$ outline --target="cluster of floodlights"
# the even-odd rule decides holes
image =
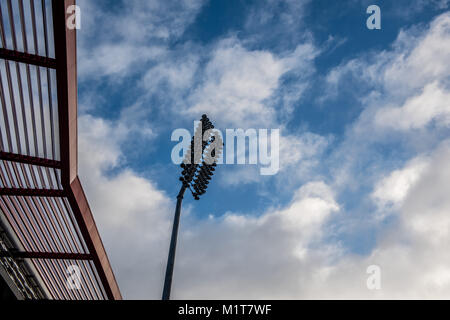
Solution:
[[[188,149],[181,165],[182,171],[180,179],[182,183],[181,189],[177,196],[177,202],[174,219],[170,245],[162,298],[164,300],[169,300],[170,296],[173,273],[178,230],[181,210],[181,205],[185,190],[189,188],[195,200],[199,200],[201,195],[205,194],[209,183],[212,178],[216,167],[216,163],[222,152],[223,148],[223,142],[219,132],[214,132],[214,126],[206,115],[202,115],[199,126],[198,125],[192,138],[190,148]]]
[[[183,161],[180,165],[183,170],[181,174],[180,180],[185,188],[189,188],[195,200],[199,200],[199,197],[205,193],[209,183],[214,173],[216,165],[216,161],[222,152],[223,147],[223,143],[219,135],[215,135],[212,130],[214,126],[205,114],[203,115],[200,121],[200,125],[196,128],[196,132],[192,138],[190,148],[189,148]],[[206,138],[204,141],[203,134],[206,133]],[[201,144],[201,148],[195,144]]]

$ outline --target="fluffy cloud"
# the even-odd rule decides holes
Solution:
[[[277,123],[277,114],[284,111],[277,106],[271,105],[268,100],[275,94],[280,84],[281,78],[284,74],[297,68],[303,69],[305,72],[311,68],[312,61],[319,51],[311,44],[299,45],[295,50],[283,56],[277,56],[268,51],[260,50],[249,50],[243,47],[241,43],[234,38],[224,40],[218,45],[206,67],[203,84],[195,90],[190,99],[192,106],[188,108],[187,113],[196,114],[207,112],[214,118],[218,119],[221,125],[246,128],[251,127],[268,127],[272,124]]]
[[[450,257],[446,252],[450,235],[448,231],[450,224],[448,213],[450,209],[450,202],[444,194],[450,177],[450,145],[448,140],[441,143],[439,147],[425,160],[406,165],[404,169],[392,173],[389,179],[403,180],[408,185],[407,192],[403,191],[399,197],[395,194],[396,200],[402,198],[401,204],[398,209],[398,223],[388,230],[375,249],[367,260],[380,266],[384,276],[382,297],[395,298],[448,298],[450,294],[450,275],[449,271]]]
[[[391,49],[362,55],[338,66],[329,72],[327,76],[330,92],[327,98],[331,99],[344,93],[342,83],[353,82],[352,89],[356,96],[356,102],[362,110],[357,120],[348,125],[345,138],[339,147],[335,149],[332,158],[337,165],[333,168],[336,184],[343,188],[357,188],[374,183],[378,175],[384,175],[392,166],[391,160],[399,162],[407,161],[419,153],[431,152],[447,136],[448,120],[450,110],[448,102],[450,91],[448,86],[450,70],[444,58],[450,56],[450,13],[446,12],[437,17],[423,30],[414,27],[400,32]],[[402,159],[385,159],[376,148],[392,148],[394,144],[399,144],[395,147]],[[346,96],[350,93],[345,91]]]
[[[299,181],[305,181],[316,178],[315,172],[319,166],[319,160],[323,153],[329,145],[331,138],[327,138],[319,135],[307,132],[302,134],[292,135],[280,135],[279,146],[279,170],[274,177],[277,182],[278,189],[284,189],[295,188],[299,185]],[[262,176],[260,172],[260,167],[266,167],[262,165],[249,165],[240,168],[234,166],[230,168],[225,168],[221,169],[221,182],[227,185],[236,186],[240,184],[245,184],[261,182],[267,180],[267,176]]]
[[[415,28],[401,30],[391,50],[372,52],[346,62],[331,70],[327,76],[328,89],[335,95],[340,83],[346,80],[346,77],[355,77],[361,83],[371,88],[381,91],[391,100],[402,101],[416,94],[416,90],[422,90],[427,85],[437,82],[441,84],[448,82],[448,76],[450,72],[450,68],[447,62],[450,52],[450,13],[446,12],[434,19],[425,31]],[[363,96],[362,100],[366,101],[372,97]]]
[[[84,80],[108,76],[110,80],[119,79],[142,71],[142,66],[148,63],[163,60],[167,53],[168,42],[179,37],[190,23],[192,23],[203,4],[204,0],[162,1],[153,0],[149,1],[135,1],[127,2],[127,5],[119,4],[119,8],[113,6],[106,12],[101,12],[105,7],[99,8],[94,1],[80,0],[78,4],[82,12],[82,28],[79,32],[86,32],[78,43],[78,64],[79,74]],[[98,14],[87,14],[94,11]]]
[[[418,237],[417,241],[421,241],[425,244],[433,244],[437,250],[440,245],[444,245],[450,236],[449,232],[450,218],[448,215],[450,204],[449,198],[445,195],[450,175],[450,141],[445,139],[433,153],[427,169],[423,173],[420,180],[416,182],[414,187],[405,199],[401,214],[402,219],[406,226]]]
[[[424,86],[425,87],[420,95],[410,98],[400,107],[387,107],[378,111],[375,116],[375,122],[377,126],[382,127],[384,126],[402,130],[417,129],[422,128],[434,120],[438,126],[448,126],[450,123],[450,106],[448,102],[450,101],[450,92],[440,88],[436,82]]]
[[[329,142],[329,139],[319,135],[311,133],[306,133],[302,135],[285,135],[280,138],[280,163],[282,164],[281,169],[292,169],[292,166],[296,165],[300,162],[304,163],[307,167],[306,161],[310,160],[314,162],[327,146]]]
[[[387,176],[378,181],[372,194],[372,197],[379,207],[381,213],[384,214],[391,208],[398,209],[403,203],[410,190],[417,182],[422,173],[427,167],[427,161],[420,157],[418,157],[410,161],[404,168],[393,171]]]
[[[391,58],[388,53],[381,56],[387,58],[386,69],[381,74],[386,86],[394,91],[402,88],[411,89],[421,88],[425,85],[435,81],[447,78],[450,73],[450,67],[447,62],[450,54],[450,45],[449,41],[450,33],[450,13],[448,12],[439,16],[431,22],[428,30],[422,36],[417,36],[413,30],[409,31],[402,31],[399,35],[395,47],[394,55]]]
[[[174,297],[182,298],[275,298],[292,297],[300,292],[302,279],[307,276],[301,272],[309,268],[310,260],[320,256],[327,250],[322,247],[323,252],[310,249],[311,244],[320,240],[323,232],[322,227],[332,213],[339,209],[332,192],[323,182],[311,182],[297,191],[290,204],[283,208],[270,210],[258,217],[230,213],[220,218],[213,218],[194,227],[197,221],[190,221],[188,229],[181,238],[175,278]]]

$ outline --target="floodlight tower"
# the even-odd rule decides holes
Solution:
[[[182,169],[180,180],[182,184],[181,188],[177,196],[177,201],[170,244],[163,291],[162,300],[169,300],[170,296],[173,273],[178,232],[182,201],[186,189],[190,190],[195,200],[199,200],[201,195],[205,194],[209,183],[215,171],[217,159],[220,157],[223,147],[223,142],[220,134],[213,131],[214,127],[206,115],[203,114],[199,124],[196,129],[191,141],[190,149],[187,151],[184,159],[180,166]]]

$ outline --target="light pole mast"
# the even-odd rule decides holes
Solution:
[[[171,291],[177,241],[182,202],[186,189],[189,189],[193,195],[195,200],[199,200],[199,196],[204,194],[215,169],[217,160],[220,156],[223,147],[223,143],[221,137],[213,132],[214,127],[205,114],[203,115],[191,141],[191,145],[182,164],[180,165],[183,170],[180,179],[182,186],[177,196],[177,200],[168,257],[164,285],[163,289],[162,300],[169,300]],[[201,143],[201,147],[196,145],[196,143]]]
[[[177,239],[179,224],[181,210],[181,206],[184,194],[186,188],[183,184],[177,197],[177,201],[174,219],[171,238],[168,258],[165,277],[163,292],[162,299],[165,300],[169,300],[170,296],[173,273],[175,258]]]

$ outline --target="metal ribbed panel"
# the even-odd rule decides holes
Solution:
[[[65,34],[65,7],[74,3],[74,0],[0,0],[0,221],[8,231],[2,231],[2,236],[10,245],[0,247],[0,262],[11,270],[18,270],[20,263],[28,263],[27,277],[34,280],[29,283],[22,279],[21,273],[15,271],[17,284],[26,299],[47,298],[56,299],[109,299],[121,297],[91,213],[76,173],[76,56],[75,34]],[[80,288],[72,289],[67,284],[71,268],[76,268],[81,274]],[[53,25],[53,12],[58,12],[57,19],[60,28]],[[55,37],[60,40],[55,48]],[[60,149],[64,149],[62,158]]]

